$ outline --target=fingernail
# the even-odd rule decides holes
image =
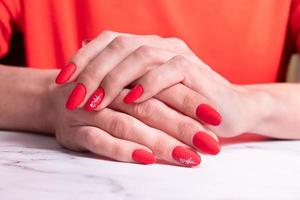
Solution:
[[[68,63],[60,72],[57,76],[55,82],[58,84],[63,84],[67,81],[69,80],[76,70],[76,65],[73,63]]]
[[[196,116],[201,120],[207,123],[208,124],[212,125],[217,126],[221,124],[222,118],[220,114],[214,109],[210,106],[206,104],[201,104],[197,107],[196,112]]]
[[[212,155],[217,155],[220,151],[221,148],[220,147],[219,142],[212,138],[213,137],[204,132],[200,132],[199,130],[193,137],[193,144],[202,151]]]
[[[91,96],[88,100],[86,104],[85,105],[85,110],[90,111],[92,111],[96,109],[99,104],[100,106],[100,104],[102,101],[105,95],[104,89],[101,87],[99,87]]]
[[[191,167],[199,165],[201,161],[201,157],[196,153],[193,151],[181,146],[178,146],[173,149],[172,154],[173,159],[174,159],[180,163],[186,166]]]
[[[156,162],[156,156],[151,153],[143,149],[137,149],[133,151],[132,155],[132,159],[137,162],[143,164],[152,164]]]
[[[129,104],[132,103],[142,95],[144,91],[142,86],[139,84],[137,85],[129,91],[129,93],[125,96],[123,100],[125,104]]]
[[[86,95],[86,88],[82,83],[78,83],[70,95],[66,104],[67,109],[72,110],[76,108],[84,99]]]

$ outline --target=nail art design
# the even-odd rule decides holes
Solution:
[[[70,95],[66,104],[66,108],[70,110],[72,110],[76,108],[81,104],[84,99],[86,95],[86,88],[82,83],[78,83]]]
[[[129,92],[124,98],[123,100],[125,104],[129,104],[132,103],[142,95],[144,91],[143,87],[139,84],[137,85],[132,89]]]
[[[196,112],[196,116],[201,120],[208,124],[215,126],[217,126],[221,124],[222,118],[220,114],[213,108],[207,104],[201,104],[197,107]]]
[[[63,84],[69,80],[75,72],[77,68],[75,64],[73,63],[68,63],[60,72],[57,76],[55,82],[58,84]]]
[[[217,141],[211,136],[207,133],[199,131],[193,137],[193,142],[194,146],[195,146],[199,149],[204,152],[212,155],[216,155],[220,152],[221,148],[219,142]]]
[[[195,161],[194,162],[191,156],[190,158],[186,159],[181,158],[180,157],[179,162],[186,165],[195,165],[196,164]]]
[[[133,151],[132,155],[132,159],[137,162],[143,164],[152,164],[156,162],[156,157],[151,153],[143,149],[137,149]]]
[[[97,107],[102,101],[105,95],[104,89],[100,87],[91,95],[91,96],[85,105],[85,110],[90,111],[95,110]]]
[[[173,159],[174,159],[183,165],[190,167],[196,166],[199,165],[201,161],[201,157],[195,152],[186,148],[181,146],[178,146],[173,149],[172,154]]]

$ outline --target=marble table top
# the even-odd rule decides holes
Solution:
[[[136,200],[149,199],[153,200],[168,199],[178,199],[182,200],[197,199],[220,199],[224,200],[239,199],[300,199],[300,141],[287,141],[246,138],[235,140],[227,140],[223,142],[222,151],[218,156],[203,156],[201,167],[194,168],[186,168],[163,164],[143,165],[123,163],[102,159],[87,153],[74,153],[65,149],[58,145],[54,138],[27,133],[0,131],[0,200],[21,199],[41,199],[46,200],[51,199],[109,199],[118,200],[125,199]]]

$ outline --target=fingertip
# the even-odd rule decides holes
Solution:
[[[141,84],[137,84],[134,88],[132,88],[124,98],[123,101],[126,104],[130,104],[134,102],[140,97],[141,97],[144,92],[144,90]]]
[[[105,96],[105,90],[101,87],[99,87],[91,96],[88,100],[84,107],[85,110],[87,111],[91,111],[96,110],[99,105],[100,105],[103,100]]]
[[[211,155],[216,155],[220,152],[221,148],[221,147],[218,141],[217,141],[211,136],[207,133],[202,131],[200,131],[194,134],[192,141],[193,140],[194,147],[195,146],[202,151]]]
[[[56,84],[61,84],[59,85],[66,83],[69,79],[70,81],[70,79],[75,72],[77,68],[75,64],[71,62],[69,63],[63,68],[62,68],[60,72],[57,76],[55,80]]]
[[[181,146],[177,146],[173,149],[172,154],[172,156],[174,160],[175,160],[181,164],[188,167],[194,167],[200,165],[201,161],[201,157],[195,152],[191,150]]]
[[[84,84],[80,83],[78,83],[71,93],[66,103],[66,107],[68,110],[72,110],[76,108],[81,104],[84,99],[86,95],[86,88]]]
[[[198,107],[196,109],[196,115],[198,118],[199,119],[206,123],[210,125],[217,126],[219,126],[220,125],[222,121],[222,117],[220,113],[212,107],[210,105],[202,103],[203,104],[198,105]]]
[[[156,156],[151,153],[143,149],[137,149],[135,150],[134,150],[132,154],[132,158],[135,162],[143,164],[154,164],[156,161]]]

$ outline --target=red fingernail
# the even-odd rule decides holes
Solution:
[[[206,104],[201,104],[197,107],[196,112],[196,116],[201,120],[211,125],[217,126],[221,124],[222,118],[220,114],[214,109],[210,106]]]
[[[140,84],[136,85],[133,89],[132,88],[129,92],[125,97],[123,101],[124,101],[125,104],[129,104],[132,103],[142,95],[144,91],[142,86]]]
[[[172,157],[177,161],[182,164],[186,166],[191,167],[199,165],[201,161],[201,157],[196,153],[193,151],[181,146],[178,146],[174,148],[172,152]]]
[[[202,151],[212,155],[216,155],[220,152],[220,148],[221,149],[219,144],[216,140],[212,138],[213,137],[204,132],[197,132],[193,137],[193,144]]]
[[[70,95],[68,100],[66,104],[67,109],[72,110],[76,108],[84,99],[86,95],[86,88],[82,83],[78,83]]]
[[[152,164],[156,162],[156,156],[151,153],[143,149],[137,149],[133,151],[132,155],[132,159],[137,162],[143,164]]]
[[[55,82],[58,84],[63,84],[67,81],[69,80],[76,70],[76,65],[73,63],[68,63],[60,72],[57,76]]]
[[[85,110],[90,111],[92,111],[96,109],[99,104],[100,106],[100,104],[102,101],[105,95],[105,93],[103,88],[99,87],[91,96],[85,105]]]

